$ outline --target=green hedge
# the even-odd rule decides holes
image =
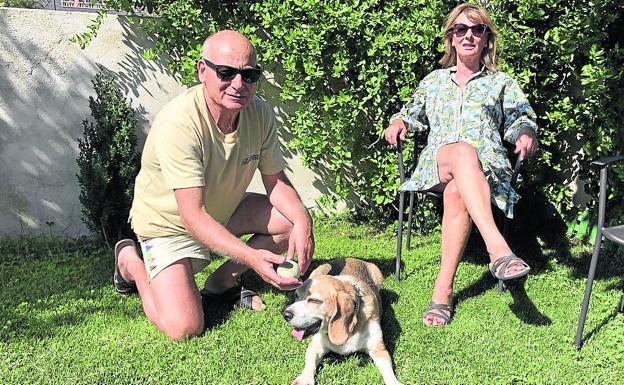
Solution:
[[[443,49],[441,38],[444,18],[458,2],[435,0],[373,0],[329,1],[301,0],[227,1],[110,1],[110,7],[127,8],[132,4],[148,6],[158,18],[140,20],[156,42],[156,47],[146,52],[147,58],[166,52],[174,57],[171,68],[182,75],[184,84],[196,83],[195,63],[201,52],[201,43],[207,34],[225,28],[236,29],[248,35],[259,50],[259,62],[278,75],[282,101],[293,104],[295,111],[286,123],[294,137],[287,145],[302,156],[305,163],[333,181],[332,194],[325,197],[324,205],[345,198],[353,200],[358,211],[370,219],[393,219],[398,175],[394,155],[380,136],[390,115],[409,99],[420,79],[436,68]],[[621,127],[624,121],[624,44],[622,26],[624,12],[622,0],[591,1],[587,0],[509,0],[505,1],[482,1],[491,13],[500,33],[501,68],[516,78],[527,93],[539,116],[541,147],[537,157],[528,168],[532,174],[530,190],[541,193],[562,214],[574,217],[580,208],[574,207],[568,183],[577,176],[590,181],[589,194],[596,195],[596,170],[590,167],[590,161],[600,155],[622,153],[624,138]],[[620,167],[612,178],[615,202],[624,201],[624,171]],[[620,218],[624,216],[624,202],[614,207]]]
[[[128,222],[134,187],[134,180],[140,168],[140,152],[137,152],[137,122],[134,111],[121,91],[115,84],[112,74],[100,70],[92,80],[96,97],[88,97],[92,120],[83,120],[84,136],[78,139],[79,153],[77,157],[78,169],[77,176],[80,188],[79,199],[82,207],[83,221],[89,230],[98,238],[112,247],[117,240],[124,238],[133,238],[134,234]]]

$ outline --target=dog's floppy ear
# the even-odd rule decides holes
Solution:
[[[346,342],[356,326],[357,320],[357,316],[356,312],[358,297],[356,293],[341,291],[337,291],[335,296],[332,296],[330,300],[330,307],[333,307],[328,327],[328,335],[330,342],[336,345],[342,345]]]
[[[312,283],[312,279],[310,278],[303,282],[302,286],[296,289],[295,294],[297,299],[301,299],[305,297]]]

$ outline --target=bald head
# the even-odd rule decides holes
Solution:
[[[223,58],[229,58],[236,57],[240,59],[247,59],[254,67],[256,63],[256,54],[254,46],[251,43],[249,39],[239,32],[231,30],[223,30],[211,35],[204,41],[203,48],[204,49],[203,56],[209,60],[219,64],[219,60]]]
[[[235,118],[240,110],[250,104],[257,88],[258,76],[250,78],[248,69],[254,69],[256,76],[260,70],[257,66],[255,49],[249,40],[245,36],[238,32],[230,30],[223,30],[208,37],[205,41],[203,46],[204,50],[203,55],[197,62],[198,77],[204,88],[204,96],[213,116],[221,128],[234,124],[235,120],[223,121],[218,120],[226,115],[230,118]],[[219,115],[224,111],[228,111],[224,116]]]

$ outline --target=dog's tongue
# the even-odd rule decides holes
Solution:
[[[304,334],[304,330],[300,330],[294,329],[293,328],[292,335],[297,341],[302,341]]]

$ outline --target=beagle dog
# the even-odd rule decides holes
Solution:
[[[315,269],[304,283],[296,292],[296,301],[285,309],[283,317],[294,329],[292,334],[299,341],[308,336],[313,336],[305,355],[305,366],[302,373],[293,381],[291,385],[313,385],[316,368],[324,355],[330,351],[344,355],[363,350],[371,357],[381,373],[386,385],[400,385],[393,370],[391,358],[385,347],[380,324],[381,300],[378,291],[384,277],[375,264],[352,258],[336,260],[321,265]]]

